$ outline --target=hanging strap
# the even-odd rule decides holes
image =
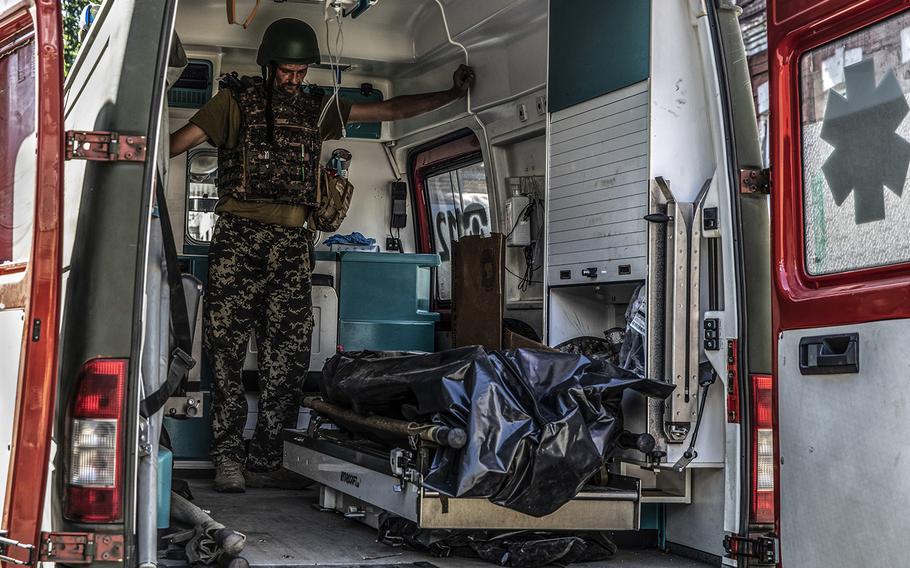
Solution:
[[[228,23],[233,25],[238,23],[236,19],[236,0],[226,0],[226,6]],[[257,12],[261,2],[261,0],[256,0],[255,4],[246,18],[241,24],[245,30],[254,18]]]
[[[169,363],[166,381],[140,403],[140,414],[147,418],[153,415],[164,406],[168,399],[178,388],[190,369],[194,367],[196,362],[191,356],[192,350],[191,330],[181,274],[177,259],[177,252],[162,184],[156,182],[156,196],[167,271],[167,277],[170,294],[170,312],[171,328],[176,344]]]

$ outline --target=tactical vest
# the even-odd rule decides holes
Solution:
[[[261,78],[228,76],[221,86],[230,89],[241,111],[242,123],[239,144],[233,149],[218,148],[218,189],[220,197],[231,196],[240,200],[314,206],[317,202],[317,173],[322,145],[321,135],[317,124],[324,94],[321,89],[301,90],[293,94],[277,88],[272,95],[272,106],[274,118],[273,142],[268,141],[266,114],[266,88]]]

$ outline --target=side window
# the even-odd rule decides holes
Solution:
[[[442,263],[437,271],[437,300],[444,301],[451,301],[451,259],[452,243],[463,236],[489,234],[491,230],[490,210],[484,164],[482,161],[474,161],[451,169],[445,168],[428,174],[425,179],[425,192],[430,211],[430,229],[436,251],[440,255]],[[481,159],[476,155],[475,160]]]
[[[34,33],[30,27],[9,38],[0,38],[0,144],[3,148],[0,152],[0,264],[27,263],[31,252],[34,211],[34,199],[36,188],[35,166],[36,138],[35,48]]]
[[[191,153],[188,157],[187,165],[186,212],[186,236],[189,241],[195,244],[204,244],[210,242],[217,217],[214,211],[217,200],[216,182],[217,178],[217,152],[209,149],[203,149]]]
[[[809,275],[825,275],[910,261],[910,192],[907,181],[910,158],[910,103],[910,11],[899,15],[807,52],[800,58],[800,87],[804,217],[805,268]]]

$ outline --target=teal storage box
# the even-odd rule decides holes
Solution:
[[[402,321],[388,322],[341,321],[339,329],[340,344],[345,351],[373,350],[390,351],[413,351],[430,352],[434,351],[435,341],[435,323],[431,321],[427,322],[406,322]]]
[[[173,455],[171,451],[161,446],[158,453],[157,497],[157,529],[164,529],[169,528],[169,524],[173,465]]]
[[[435,324],[440,318],[439,314],[430,311],[432,269],[441,264],[437,254],[416,254],[345,252],[339,255],[339,343],[345,351],[380,350],[434,351],[435,342]]]

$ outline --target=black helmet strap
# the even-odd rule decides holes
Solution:
[[[274,143],[274,122],[273,99],[273,93],[275,86],[277,65],[272,61],[268,66],[262,66],[262,74],[265,85],[266,97],[266,115],[267,137],[269,143]]]

